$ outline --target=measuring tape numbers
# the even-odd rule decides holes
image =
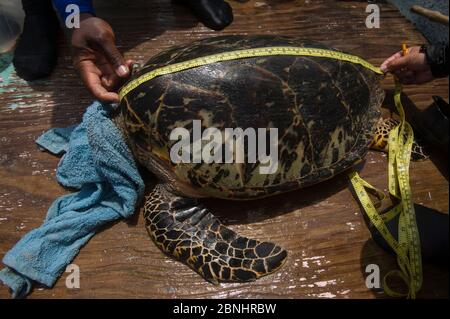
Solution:
[[[383,74],[381,70],[368,62],[356,56],[337,51],[315,48],[293,47],[282,47],[267,47],[239,50],[232,51],[215,54],[197,58],[169,65],[149,71],[124,85],[119,92],[119,96],[120,100],[130,92],[142,84],[156,77],[186,70],[192,68],[206,65],[218,62],[257,57],[283,55],[316,57],[327,58],[350,62],[354,64],[358,64],[378,74]]]

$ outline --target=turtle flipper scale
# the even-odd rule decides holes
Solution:
[[[225,226],[205,208],[198,204],[196,199],[181,197],[172,193],[165,184],[158,184],[146,200],[144,211],[144,216],[146,228],[150,236],[160,249],[166,253],[185,263],[209,281],[216,284],[220,282],[243,282],[252,281],[274,272],[284,264],[288,253],[279,246],[269,242],[261,242],[241,236]]]
[[[401,123],[397,120],[392,118],[388,118],[386,119],[380,119],[377,126],[372,143],[370,146],[371,149],[388,153],[388,146],[389,132]],[[421,161],[425,160],[429,158],[429,153],[428,146],[415,136],[412,147],[411,152],[411,161]]]

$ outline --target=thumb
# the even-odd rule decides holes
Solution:
[[[391,72],[391,73],[402,69],[405,68],[407,68],[410,62],[410,58],[409,56],[405,56],[394,60],[388,63],[386,67],[387,67],[387,71]]]
[[[106,58],[113,67],[116,73],[119,77],[126,77],[129,75],[130,71],[128,66],[124,58],[117,48],[113,40],[111,38],[110,40],[103,42],[102,48],[103,54],[104,54]]]

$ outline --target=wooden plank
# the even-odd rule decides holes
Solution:
[[[395,258],[384,252],[371,240],[361,212],[350,191],[347,177],[342,175],[322,185],[256,202],[234,203],[207,199],[206,204],[233,229],[245,235],[276,242],[289,251],[288,263],[278,272],[253,283],[212,285],[206,282],[187,267],[162,254],[149,239],[143,226],[141,211],[129,221],[117,223],[103,230],[88,243],[74,261],[81,269],[81,289],[66,289],[65,273],[52,290],[36,287],[30,298],[100,298],[138,297],[155,298],[254,298],[261,297],[284,298],[384,298],[384,293],[366,289],[364,269],[370,263],[379,264],[382,274],[396,267]],[[99,15],[110,21],[117,35],[119,46],[126,56],[141,62],[170,46],[220,34],[271,34],[294,35],[322,42],[362,57],[377,65],[399,48],[404,40],[410,45],[424,43],[424,38],[390,5],[382,4],[380,29],[365,28],[365,2],[313,1],[276,1],[262,0],[243,3],[232,2],[236,21],[223,32],[214,32],[205,28],[181,7],[172,7],[169,1],[122,1],[96,1]],[[86,107],[92,100],[74,72],[66,43],[60,38],[61,56],[56,70],[50,79],[29,84],[15,77],[7,88],[0,92],[0,258],[25,234],[42,223],[47,209],[57,196],[68,193],[55,182],[56,157],[37,149],[34,140],[47,129],[77,123]],[[411,181],[415,202],[448,213],[448,174],[431,160],[411,165]],[[424,265],[424,286],[419,298],[448,298],[448,270],[434,265]],[[404,90],[416,107],[423,108],[431,103],[431,95],[436,94],[448,99],[448,79],[442,79],[426,85],[409,87]],[[369,152],[361,175],[379,188],[386,188],[386,158],[382,153]],[[386,89],[393,89],[392,79],[389,75],[383,83]],[[1,286],[0,297],[9,298],[7,289]]]

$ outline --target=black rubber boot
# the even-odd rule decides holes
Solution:
[[[22,5],[25,12],[25,18],[23,31],[20,37],[16,48],[14,54],[13,64],[18,75],[26,80],[34,80],[49,76],[53,70],[55,66],[57,58],[56,38],[59,27],[58,20],[53,8],[51,0],[22,0]]]
[[[173,0],[177,4],[184,5],[188,6],[191,10],[196,16],[205,26],[214,30],[221,30],[231,24],[233,20],[233,15],[231,6],[227,2],[223,0]]]
[[[423,111],[418,113],[411,118],[411,123],[414,128],[423,139],[444,153],[448,154],[449,150],[449,122],[450,108],[448,103],[439,96],[433,96],[433,103],[428,108]]]
[[[422,259],[426,262],[430,262],[435,264],[448,265],[449,259],[449,215],[421,205],[415,204],[416,220],[420,238]],[[393,251],[375,227],[371,226],[369,229],[375,242],[385,250],[393,254]],[[385,224],[395,239],[399,238],[398,237],[398,216]]]

